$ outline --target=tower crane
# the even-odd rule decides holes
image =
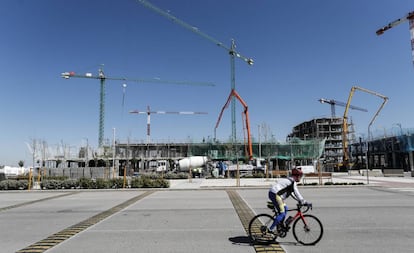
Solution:
[[[409,26],[411,38],[411,43],[412,53],[413,65],[414,63],[414,10],[403,17],[396,20],[377,30],[376,33],[377,35],[381,35],[386,31],[406,21],[410,22],[409,23]]]
[[[116,80],[129,81],[141,83],[161,83],[168,84],[189,85],[210,86],[214,86],[214,84],[209,82],[201,82],[179,81],[172,81],[157,79],[152,79],[148,80],[142,79],[130,79],[123,77],[109,77],[104,74],[103,68],[98,69],[98,75],[94,75],[91,73],[87,73],[83,75],[79,75],[72,71],[70,72],[65,72],[61,73],[61,77],[65,79],[75,78],[79,78],[96,79],[100,80],[100,104],[99,109],[100,107],[99,114],[99,132],[98,143],[99,147],[103,147],[104,129],[105,102],[105,80]]]
[[[331,117],[333,118],[337,117],[335,115],[335,105],[344,106],[345,108],[346,104],[346,103],[332,99],[326,99],[322,98],[318,100],[321,104],[326,103],[331,105]],[[350,105],[349,108],[350,109],[352,109],[367,112],[367,109],[362,108],[355,106]]]
[[[239,58],[244,61],[249,65],[253,65],[254,61],[253,59],[244,56],[236,51],[236,47],[234,39],[232,39],[230,47],[225,46],[223,43],[212,37],[202,32],[196,27],[189,24],[181,20],[169,13],[161,9],[156,6],[145,0],[137,0],[139,3],[172,21],[177,24],[193,32],[206,39],[218,46],[224,49],[230,56],[230,68],[231,91],[235,90],[235,57]],[[232,104],[231,111],[232,138],[232,141],[235,142],[236,140],[236,127],[235,104],[235,100],[236,99],[232,98],[231,103]]]
[[[361,87],[355,86],[354,85],[351,89],[344,112],[343,119],[342,136],[343,158],[343,164],[346,169],[348,169],[349,165],[349,158],[348,141],[347,137],[348,133],[348,125],[347,121],[348,115],[348,110],[350,107],[350,103],[355,92],[357,90],[371,94],[379,97],[383,99],[383,103],[382,103],[377,111],[374,115],[368,126],[368,136],[369,134],[369,129],[372,124],[380,112],[387,102],[388,101],[388,97],[378,93]]]
[[[196,112],[184,111],[180,112],[172,111],[152,111],[150,110],[150,106],[147,106],[147,111],[143,111],[133,110],[128,113],[135,114],[147,114],[147,144],[151,143],[150,142],[150,115],[153,114],[168,114],[187,115],[192,115],[203,114],[207,114],[207,112]]]
[[[242,113],[245,122],[247,141],[246,152],[248,160],[252,160],[253,158],[252,143],[251,139],[250,124],[248,110],[248,106],[247,104],[234,89],[232,89],[228,97],[227,101],[220,112],[218,120],[215,126],[214,133],[214,139],[216,139],[216,129],[217,129],[222,117],[224,111],[228,106],[232,98],[237,98],[244,108],[243,115]]]

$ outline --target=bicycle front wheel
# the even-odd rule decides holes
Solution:
[[[302,218],[297,218],[294,222],[292,228],[294,237],[296,241],[304,245],[313,245],[317,243],[321,240],[323,233],[323,227],[321,222],[318,218],[314,216],[309,214],[305,214]]]
[[[252,218],[251,222],[250,220],[248,231],[249,235],[253,241],[257,242],[268,243],[273,242],[276,238],[276,236],[270,231],[270,227],[274,221],[274,217],[268,214],[259,214]]]

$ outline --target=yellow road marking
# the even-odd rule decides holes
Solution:
[[[226,191],[233,205],[246,232],[247,234],[248,232],[248,228],[250,220],[255,216],[255,214],[235,190],[228,190]],[[257,253],[264,253],[262,252],[271,253],[285,253],[285,252],[277,242],[273,242],[275,243],[265,244],[253,244],[254,248]],[[258,230],[260,225],[258,225],[257,228]]]

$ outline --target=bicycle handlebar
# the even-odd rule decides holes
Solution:
[[[303,213],[305,213],[312,209],[313,207],[312,203],[301,203],[299,202],[296,204],[297,208],[295,209],[290,209],[287,211],[300,211]],[[272,202],[268,201],[267,206],[268,208],[273,210],[274,212],[278,212],[277,211],[274,206]],[[302,211],[301,210],[303,206],[304,207],[306,208]]]
[[[305,213],[309,211],[309,208],[311,211],[313,207],[312,203],[303,203],[303,204],[298,202],[297,205],[297,210],[300,210],[302,207],[306,207],[306,209],[301,212],[304,213]]]

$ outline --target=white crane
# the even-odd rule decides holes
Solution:
[[[150,106],[147,106],[147,111],[143,111],[133,110],[128,113],[135,114],[147,114],[147,143],[148,145],[151,141],[150,136],[150,115],[153,114],[168,114],[187,115],[191,115],[204,114],[208,114],[205,112],[196,112],[184,111],[180,112],[172,111],[152,111],[150,110]]]
[[[412,53],[413,65],[414,63],[414,11],[409,13],[403,17],[396,20],[377,30],[376,33],[377,35],[381,35],[386,31],[406,21],[410,22],[409,23],[409,26],[411,38],[411,43]]]
[[[246,57],[236,51],[236,47],[235,42],[232,38],[231,42],[231,46],[227,47],[221,42],[214,38],[202,32],[196,27],[189,24],[181,20],[169,13],[161,9],[156,6],[145,0],[136,0],[141,4],[150,9],[183,27],[191,31],[212,42],[216,45],[226,50],[226,52],[230,55],[231,69],[231,91],[235,90],[235,57],[239,58],[246,62],[249,65],[253,65],[254,62],[252,58]],[[232,139],[234,143],[236,140],[236,124],[235,101],[234,96],[231,100],[231,113],[232,135]]]
[[[187,85],[210,86],[214,86],[214,84],[207,82],[200,82],[180,81],[176,81],[156,79],[130,79],[123,77],[109,77],[105,75],[102,68],[100,67],[98,75],[94,75],[91,73],[87,73],[83,75],[76,74],[75,72],[65,72],[61,74],[61,77],[65,79],[69,79],[73,77],[75,78],[79,78],[96,79],[100,80],[100,103],[99,126],[99,132],[98,143],[99,147],[103,147],[104,131],[104,126],[105,104],[105,80],[114,80],[129,81],[141,83],[155,83],[162,84],[160,83],[169,84]],[[123,87],[125,92],[126,85],[124,83]]]
[[[322,98],[318,100],[321,103],[326,103],[331,105],[331,114],[332,118],[336,117],[335,114],[335,105],[337,105],[341,106],[346,107],[346,103],[332,99],[326,99]],[[352,109],[367,112],[367,109],[358,107],[357,106],[349,105],[349,109]]]

